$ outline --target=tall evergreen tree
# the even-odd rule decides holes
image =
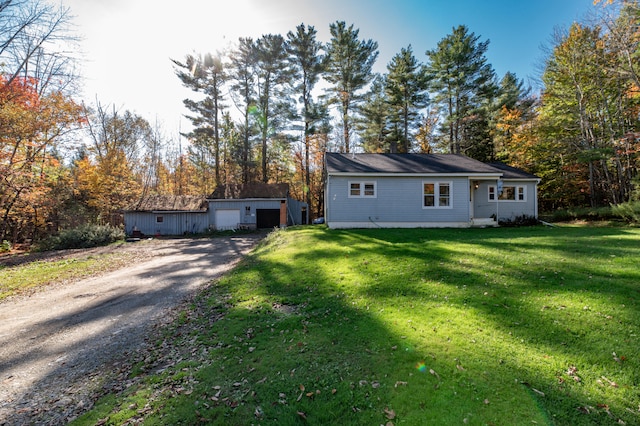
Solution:
[[[287,55],[284,38],[280,35],[268,34],[258,39],[255,45],[257,85],[257,101],[256,122],[260,133],[261,155],[261,180],[266,183],[269,179],[268,172],[268,148],[269,140],[280,131],[284,122],[283,118],[290,106],[284,90],[284,85],[289,78]]]
[[[220,54],[214,56],[208,53],[204,56],[187,55],[184,62],[172,61],[177,67],[176,74],[184,86],[196,92],[203,93],[205,98],[199,100],[185,99],[182,103],[195,115],[187,116],[195,129],[186,136],[191,139],[193,151],[197,153],[204,169],[210,168],[209,157],[213,157],[215,180],[215,185],[221,183],[220,130],[220,121],[224,107],[223,103],[224,99],[223,91],[226,75]]]
[[[323,119],[323,109],[318,106],[313,98],[312,93],[325,67],[325,57],[322,51],[322,44],[316,38],[316,29],[312,26],[306,27],[302,24],[297,26],[295,33],[290,31],[287,35],[287,48],[293,68],[294,75],[293,92],[299,96],[298,100],[301,105],[301,117],[303,121],[304,153],[304,168],[305,198],[309,206],[311,205],[310,156],[310,139],[316,131],[316,124]]]
[[[389,107],[385,90],[386,80],[386,76],[378,74],[374,79],[371,86],[371,90],[368,92],[360,109],[361,116],[356,125],[357,130],[365,152],[375,153],[390,152],[391,150],[389,144],[390,140],[388,127]]]
[[[242,123],[240,126],[242,144],[241,148],[240,159],[242,174],[242,183],[249,183],[251,180],[252,168],[252,140],[253,133],[252,129],[253,121],[252,115],[256,115],[255,69],[256,63],[256,52],[255,43],[252,38],[240,38],[237,48],[231,52],[230,56],[231,64],[230,74],[231,84],[230,90],[231,96],[236,106],[240,111],[242,119]]]
[[[426,91],[426,78],[420,64],[413,54],[411,44],[406,48],[402,48],[400,53],[396,54],[387,66],[388,74],[386,80],[386,91],[391,114],[389,118],[393,128],[398,128],[398,138],[390,142],[391,153],[398,151],[406,153],[411,152],[412,131],[419,126],[420,110],[426,106],[428,95]]]
[[[372,68],[378,56],[378,43],[371,40],[359,40],[359,30],[353,28],[353,24],[347,27],[344,21],[338,21],[330,25],[331,40],[327,45],[328,65],[325,78],[332,86],[329,90],[332,94],[331,101],[338,104],[342,125],[342,134],[345,152],[350,152],[351,148],[350,136],[354,119],[352,115],[362,100],[361,90],[370,82],[373,77]]]
[[[465,26],[457,26],[452,33],[441,40],[436,49],[426,51],[428,59],[426,66],[427,77],[430,81],[430,88],[435,94],[434,101],[444,110],[444,139],[451,153],[463,153],[469,151],[473,142],[464,138],[476,138],[479,144],[485,143],[488,121],[486,108],[496,91],[495,74],[485,55],[490,41],[479,42],[479,38]]]

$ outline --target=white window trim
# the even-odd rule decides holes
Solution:
[[[453,209],[453,181],[428,181],[423,181],[421,187],[421,199],[422,209]],[[434,206],[425,206],[424,203],[424,195],[425,197],[424,188],[425,184],[434,184]],[[439,204],[440,196],[439,192],[440,186],[444,184],[448,185],[449,189],[449,205],[445,206],[440,206]]]
[[[377,198],[377,181],[348,181],[348,198]],[[353,184],[358,184],[360,188],[359,195],[351,195],[351,188]],[[373,195],[365,195],[365,185],[373,185]]]
[[[490,202],[494,202],[498,201],[508,203],[518,202],[522,203],[527,201],[527,185],[508,184],[503,186],[503,192],[508,187],[513,187],[516,199],[512,200],[508,199],[500,199],[498,193],[496,185],[489,185],[487,193],[488,201]],[[518,196],[520,192],[520,189],[522,189],[523,198],[521,201]],[[495,196],[498,196],[498,200],[496,200]],[[492,193],[492,188],[493,189],[493,195]],[[494,197],[492,199],[492,194]]]

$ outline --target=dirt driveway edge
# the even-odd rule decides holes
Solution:
[[[169,322],[175,311],[196,294],[205,284],[227,272],[266,234],[247,234],[209,239],[190,239],[171,240],[155,248],[151,257],[144,261],[95,277],[37,292],[28,297],[20,297],[0,303],[0,424],[64,424],[91,407],[101,388],[106,385],[118,387],[118,383],[107,383],[111,379],[122,380],[122,371],[126,371],[134,353],[143,349],[153,329]]]

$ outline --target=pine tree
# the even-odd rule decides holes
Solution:
[[[230,89],[231,96],[235,104],[241,111],[242,121],[240,127],[242,143],[240,157],[242,173],[242,183],[250,183],[253,168],[251,151],[252,151],[253,120],[252,115],[255,116],[257,111],[256,103],[255,82],[256,51],[255,44],[252,38],[240,38],[238,46],[230,55],[231,64],[230,75],[231,84]]]
[[[371,153],[394,152],[389,145],[390,141],[397,141],[397,138],[389,138],[388,118],[390,114],[387,96],[385,92],[386,76],[377,74],[372,83],[370,92],[369,90],[360,109],[361,117],[357,122],[356,126],[364,151]]]
[[[197,101],[189,99],[183,100],[184,105],[195,115],[187,116],[195,129],[185,136],[190,138],[194,151],[201,161],[203,170],[210,168],[209,157],[213,155],[215,179],[215,186],[221,182],[220,133],[220,120],[224,107],[224,97],[223,93],[226,76],[222,60],[219,54],[215,56],[208,53],[204,57],[191,55],[187,55],[184,62],[172,60],[176,67],[176,74],[184,86],[198,93],[203,93],[206,97]]]
[[[412,131],[419,126],[420,110],[426,106],[428,96],[426,92],[426,80],[425,75],[413,52],[410,44],[406,49],[402,48],[400,53],[395,55],[387,67],[388,72],[385,88],[391,114],[389,118],[393,128],[398,130],[397,134],[398,138],[391,141],[391,152],[399,151],[407,153],[411,151]]]
[[[496,91],[495,74],[485,55],[490,41],[479,42],[479,36],[469,32],[465,25],[453,29],[453,33],[441,40],[436,49],[427,51],[428,61],[425,69],[430,82],[430,89],[435,93],[434,102],[440,106],[444,112],[444,139],[451,153],[463,153],[471,149],[474,141],[465,138],[475,138],[479,144],[484,143],[487,132],[484,126],[488,125],[487,108]]]
[[[288,64],[284,38],[280,35],[268,34],[258,39],[255,45],[257,85],[257,103],[258,109],[255,113],[256,123],[260,132],[261,155],[261,181],[268,183],[268,148],[269,140],[279,133],[283,125],[283,118],[290,107],[290,103],[287,98],[284,89],[284,85],[289,78]]]
[[[300,114],[303,121],[304,153],[304,167],[305,199],[309,206],[311,205],[310,156],[310,139],[316,132],[316,125],[325,117],[324,110],[313,99],[312,92],[325,68],[325,57],[322,52],[322,43],[316,40],[316,29],[312,26],[307,27],[303,24],[297,26],[295,33],[290,31],[287,35],[287,50],[290,56],[294,74],[293,92],[298,95],[301,106]]]
[[[344,21],[338,21],[330,25],[331,40],[327,46],[328,64],[325,79],[333,86],[329,89],[332,94],[331,101],[338,105],[342,123],[342,134],[345,152],[350,152],[351,148],[350,136],[356,108],[362,101],[361,91],[373,78],[372,68],[378,56],[378,43],[371,40],[358,40],[359,30],[353,28],[353,24],[347,27]]]

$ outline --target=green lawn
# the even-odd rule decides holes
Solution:
[[[303,424],[510,425],[553,424],[559,425],[640,424],[640,229],[630,228],[545,227],[484,229],[390,230],[329,230],[321,226],[274,232],[228,276],[212,284],[169,328],[154,350],[139,358],[132,383],[125,391],[104,398],[76,424],[119,424],[144,418],[146,424],[299,425]]]
[[[0,302],[9,297],[22,294],[41,289],[49,285],[79,279],[104,272],[117,267],[124,267],[127,259],[125,255],[119,253],[94,256],[88,256],[51,261],[43,260],[26,263],[20,266],[4,267],[0,265]]]

